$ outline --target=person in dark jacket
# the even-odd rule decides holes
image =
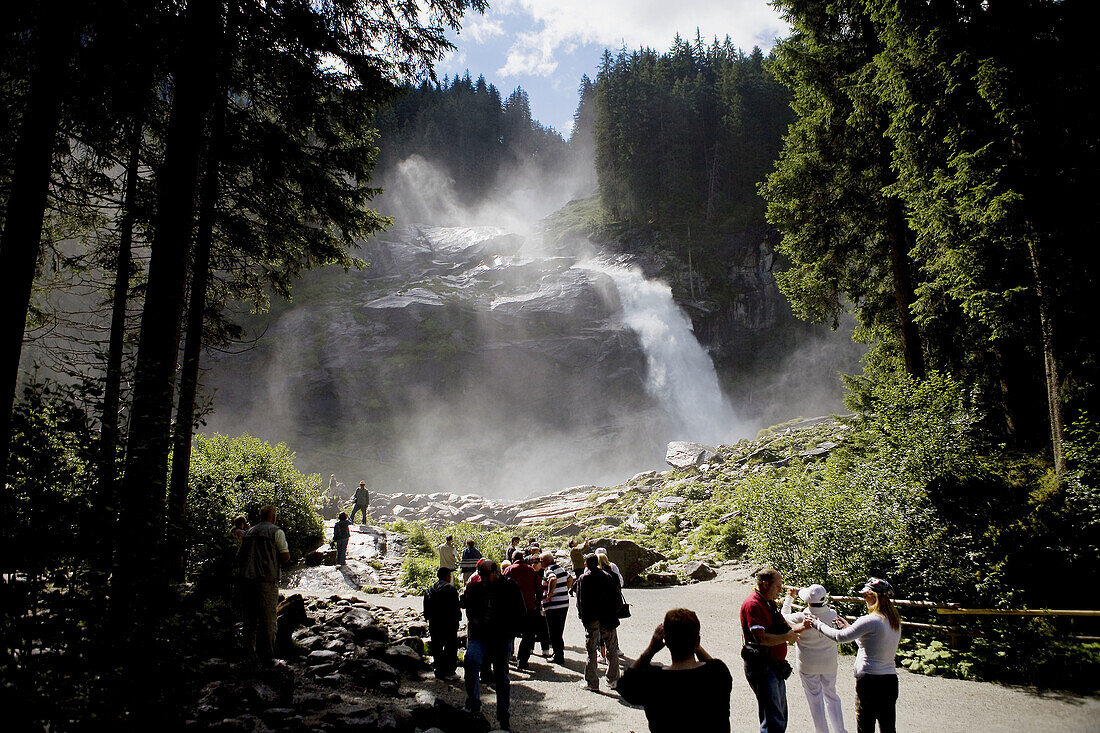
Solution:
[[[617,577],[600,568],[598,558],[591,554],[585,559],[586,571],[576,580],[578,613],[585,629],[586,637],[587,663],[585,669],[586,688],[593,691],[599,691],[597,654],[601,644],[607,649],[608,657],[607,680],[613,688],[620,677],[617,634],[619,623],[618,613],[621,607],[622,597]]]
[[[518,585],[509,578],[501,576],[495,561],[485,559],[479,565],[480,582],[468,584],[459,602],[467,611],[468,641],[464,665],[464,679],[467,696],[465,709],[472,712],[480,711],[479,676],[482,664],[491,662],[494,668],[497,700],[497,717],[501,730],[509,730],[510,693],[508,671],[508,662],[511,655],[512,641],[522,626],[526,612],[522,593]]]
[[[457,632],[461,617],[458,591],[452,582],[452,569],[440,567],[437,571],[437,581],[427,592],[424,597],[424,614],[429,626],[430,641],[436,679],[444,679],[454,677],[457,664]]]
[[[336,565],[341,566],[346,565],[347,549],[350,538],[350,524],[348,516],[345,512],[341,512],[337,521],[334,525],[334,541],[336,545],[337,552]]]
[[[666,613],[664,622],[657,627],[647,648],[624,674],[616,687],[620,696],[629,703],[644,706],[650,731],[654,733],[679,733],[686,729],[703,733],[730,733],[730,697],[732,689],[732,675],[722,660],[712,658],[701,646],[700,625],[697,615],[689,609],[673,609]],[[654,656],[667,645],[673,662],[669,667],[661,667],[651,663]]]

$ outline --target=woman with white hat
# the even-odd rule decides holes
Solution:
[[[856,680],[856,721],[858,733],[873,733],[877,721],[881,733],[895,733],[896,702],[898,695],[898,681],[895,660],[901,633],[901,619],[891,599],[893,588],[886,580],[871,577],[861,591],[869,612],[848,626],[841,617],[837,621],[838,630],[826,625],[807,608],[806,617],[812,620],[813,627],[829,638],[840,643],[855,642],[858,648],[854,668]]]
[[[797,652],[797,668],[817,733],[830,733],[830,725],[832,733],[846,733],[841,703],[835,688],[837,669],[837,642],[817,631],[806,629],[796,643]],[[782,614],[793,627],[801,625],[806,617],[805,612],[791,613],[791,601],[796,594],[807,606],[807,610],[823,624],[832,626],[837,618],[837,612],[825,604],[827,592],[823,586],[816,584],[798,590],[790,589],[782,607]]]

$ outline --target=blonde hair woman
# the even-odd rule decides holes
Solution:
[[[895,733],[895,711],[898,694],[898,679],[895,664],[895,658],[901,634],[901,619],[891,599],[893,588],[886,580],[871,577],[861,591],[868,612],[849,626],[841,617],[837,617],[835,630],[809,613],[805,614],[819,632],[839,643],[855,642],[858,648],[854,669],[856,680],[856,711],[857,733],[873,733],[877,721],[881,733]]]

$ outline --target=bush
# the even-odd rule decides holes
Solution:
[[[238,514],[246,514],[252,523],[258,522],[260,508],[267,503],[277,508],[277,524],[285,530],[292,559],[299,557],[323,544],[324,523],[319,513],[322,492],[320,475],[305,476],[293,468],[294,455],[284,443],[272,445],[248,435],[231,438],[221,435],[195,435],[190,472],[191,491],[188,500],[185,522],[188,573],[196,574],[225,569],[226,561],[235,554],[234,544],[229,534],[231,520]]]
[[[436,582],[438,564],[433,557],[409,556],[403,560],[399,577],[399,584],[406,589],[422,595]]]

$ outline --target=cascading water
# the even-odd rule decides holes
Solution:
[[[578,263],[577,268],[605,274],[614,283],[622,305],[624,323],[637,334],[646,358],[647,368],[647,391],[667,414],[670,429],[678,432],[668,438],[710,443],[731,442],[739,422],[720,389],[713,363],[695,337],[690,320],[674,301],[670,286],[661,281],[646,279],[640,268],[594,260]]]

